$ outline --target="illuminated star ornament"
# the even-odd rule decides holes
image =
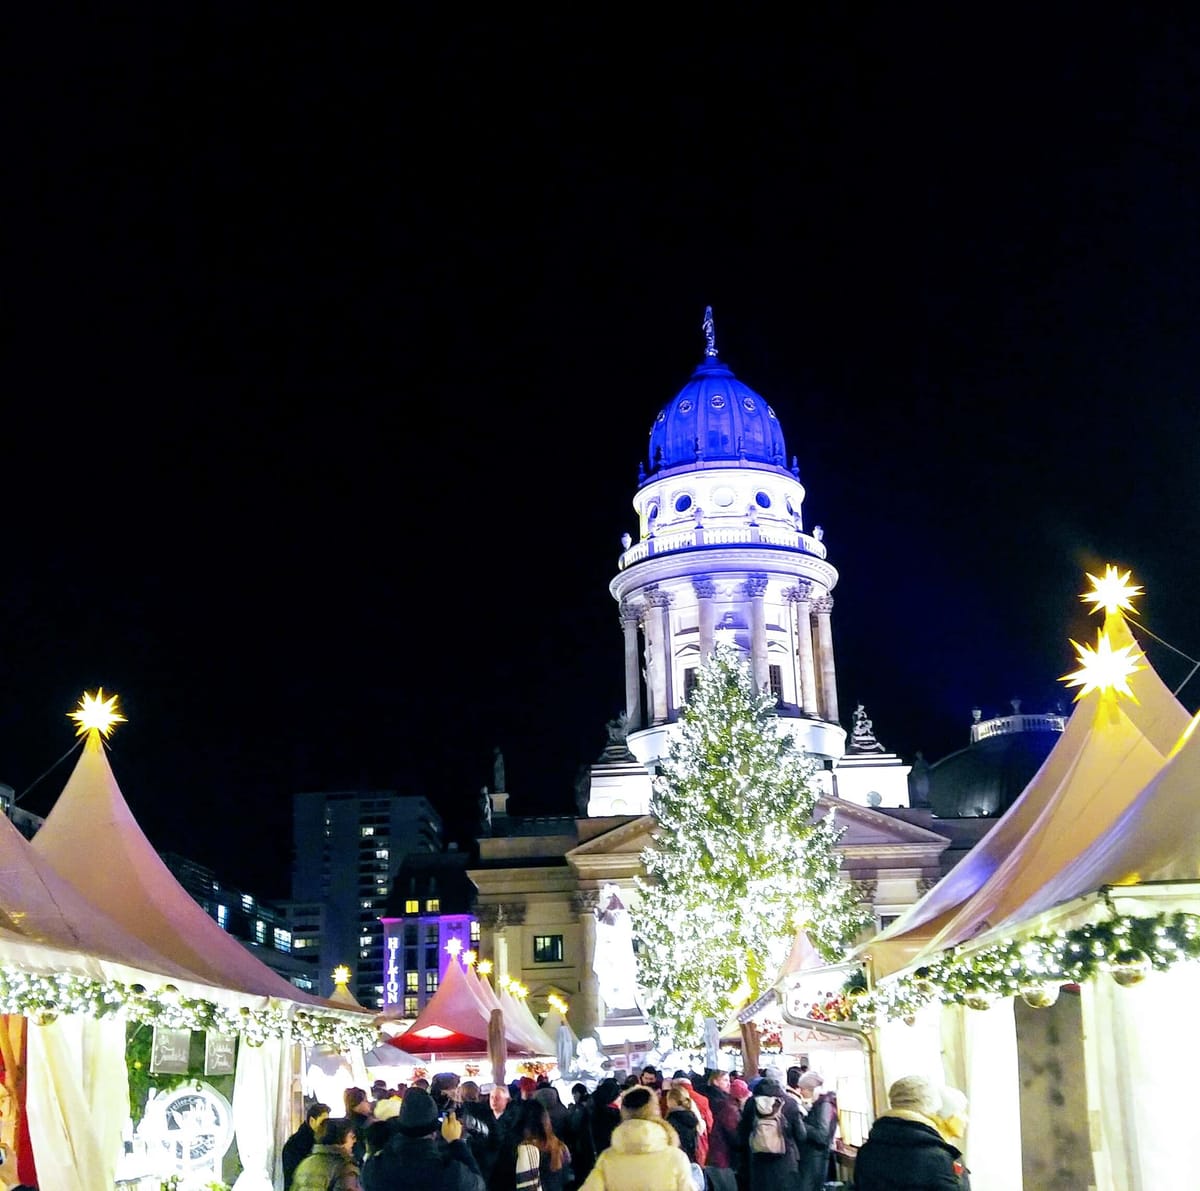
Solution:
[[[1132,643],[1114,650],[1107,635],[1099,631],[1096,649],[1071,641],[1077,653],[1079,669],[1061,678],[1067,685],[1081,687],[1075,698],[1076,702],[1093,690],[1110,691],[1129,696],[1136,704],[1137,700],[1127,681],[1134,672],[1147,668],[1139,663],[1143,656]]]
[[[462,942],[456,937],[452,937],[447,943],[444,950],[453,957],[457,958],[463,948]]]
[[[1143,587],[1129,582],[1131,573],[1128,569],[1121,575],[1117,567],[1107,563],[1103,577],[1086,574],[1094,589],[1081,595],[1081,601],[1095,605],[1093,610],[1103,609],[1107,614],[1120,610],[1137,615],[1137,611],[1132,604],[1132,598],[1143,594]]]
[[[68,714],[68,718],[75,720],[78,725],[76,735],[82,736],[94,729],[107,739],[115,724],[128,721],[116,708],[118,695],[114,694],[105,700],[102,686],[95,695],[85,692],[80,700],[79,707],[74,711]]]
[[[351,972],[348,966],[344,965],[339,965],[333,970],[332,977],[336,986],[343,987],[347,986],[351,978]]]

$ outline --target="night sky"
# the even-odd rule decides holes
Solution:
[[[570,812],[576,767],[597,757],[623,700],[622,634],[609,592],[652,420],[701,359],[703,306],[713,305],[721,356],[776,409],[839,579],[833,621],[843,715],[863,700],[886,747],[935,759],[966,743],[972,704],[998,714],[1018,695],[1030,711],[1069,701],[1058,679],[1098,623],[1078,601],[1086,571],[1111,561],[1134,569],[1146,626],[1183,653],[1200,658],[1198,459],[1200,351],[1200,38],[1195,27],[1132,14],[810,5],[776,18],[695,12],[659,27],[646,11],[569,8],[539,18],[418,5],[379,25],[349,11],[242,13],[233,6],[173,6],[133,17],[26,14],[9,150],[3,578],[0,588],[0,777],[44,814],[69,776],[72,727],[65,717],[86,687],[119,691],[129,720],[111,739],[116,778],[152,842],[211,864],[226,881],[268,896],[287,894],[291,794],[304,789],[382,787],[429,795],[459,833],[500,744],[515,812]],[[1174,687],[1192,663],[1148,640],[1149,658]],[[1200,706],[1200,676],[1180,696]]]

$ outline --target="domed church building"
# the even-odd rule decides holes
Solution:
[[[618,608],[625,683],[625,713],[608,725],[608,742],[577,791],[577,816],[521,818],[507,814],[508,790],[494,788],[476,865],[467,872],[476,887],[481,957],[492,960],[498,978],[515,978],[529,989],[531,1008],[543,1013],[551,993],[571,1003],[571,1024],[580,1037],[593,1030],[609,1046],[638,1045],[648,1036],[636,1013],[604,1004],[594,966],[598,925],[608,939],[611,912],[636,898],[641,853],[655,824],[649,814],[651,782],[700,667],[719,641],[734,643],[748,659],[756,685],[775,694],[781,723],[820,765],[821,813],[837,813],[844,871],[883,925],[917,899],[943,872],[943,854],[951,843],[924,809],[909,809],[909,765],[881,746],[861,704],[852,714],[849,735],[840,710],[831,623],[837,575],[819,526],[806,527],[798,459],[788,459],[783,428],[767,400],[739,379],[719,354],[711,309],[704,318],[704,351],[686,384],[656,415],[633,501],[639,536],[625,535],[610,589]]]

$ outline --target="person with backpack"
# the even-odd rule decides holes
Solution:
[[[770,1067],[757,1085],[752,1096],[745,1104],[739,1126],[739,1144],[747,1156],[748,1191],[797,1191],[800,1153],[807,1140],[801,1108],[785,1091],[785,1073],[778,1067]]]

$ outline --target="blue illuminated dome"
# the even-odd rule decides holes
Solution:
[[[649,474],[685,466],[740,462],[786,468],[786,455],[783,434],[776,415],[764,399],[736,377],[712,347],[677,396],[660,411],[649,435]]]

